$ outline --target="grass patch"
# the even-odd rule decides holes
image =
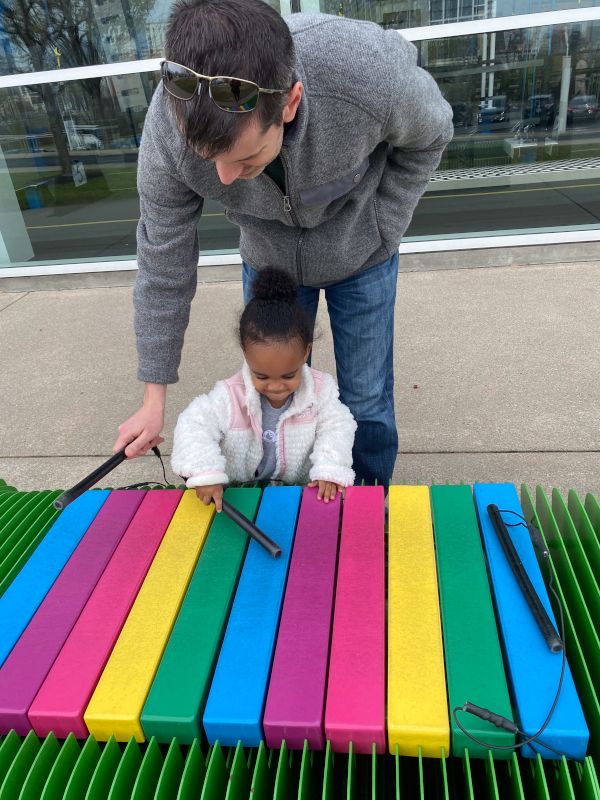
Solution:
[[[22,189],[17,191],[18,204],[22,210],[31,208],[55,206],[86,205],[105,198],[111,194],[111,190],[103,173],[97,170],[91,171],[86,170],[87,183],[76,187],[71,176],[54,175],[48,178],[40,178],[39,173],[31,183],[35,186],[25,184]]]

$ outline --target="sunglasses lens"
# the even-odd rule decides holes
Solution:
[[[194,96],[198,86],[198,80],[195,75],[185,68],[175,64],[165,62],[162,66],[162,73],[163,83],[168,92],[179,99],[188,100]]]
[[[241,113],[253,110],[258,102],[259,92],[258,86],[252,82],[236,79],[216,77],[210,83],[210,91],[212,99],[221,109],[231,112]]]

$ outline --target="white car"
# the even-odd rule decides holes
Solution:
[[[96,136],[94,134],[86,133],[78,133],[75,139],[74,148],[79,150],[84,149],[103,149],[103,142]]]

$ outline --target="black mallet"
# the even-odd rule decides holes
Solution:
[[[74,500],[97,483],[126,459],[124,447],[112,456],[92,472],[56,499],[53,504],[56,509],[62,510]],[[222,509],[225,514],[270,553],[275,559],[281,555],[281,548],[261,531],[246,517],[225,500],[222,500]],[[156,455],[160,457],[160,451],[156,448],[152,448]]]
[[[94,485],[114,469],[126,459],[125,448],[124,448],[114,454],[107,460],[73,487],[62,494],[53,502],[53,506],[57,509],[62,510],[74,500]],[[154,451],[159,448],[153,448]]]

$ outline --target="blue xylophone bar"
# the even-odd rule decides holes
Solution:
[[[86,493],[75,501],[63,512],[0,600],[0,666],[4,662],[31,619],[109,495],[108,489]]]
[[[294,537],[296,521],[302,491],[300,487],[269,487],[264,491],[256,522],[257,526],[268,535],[278,540],[284,554],[275,561],[255,540],[250,543],[203,717],[203,724],[209,742],[234,745],[241,740],[245,746],[258,746],[263,738],[262,717],[287,574]]]
[[[495,531],[487,510],[488,505],[495,504],[501,510],[513,511],[518,515],[523,515],[515,487],[511,484],[475,484],[474,494],[487,556],[500,624],[506,660],[520,727],[529,736],[534,735],[542,725],[548,714],[558,689],[563,655],[550,651],[515,577]],[[589,735],[570,669],[567,663],[560,696],[553,715],[540,738],[542,742],[572,758],[581,759],[585,757]],[[556,626],[556,622],[527,528],[521,524],[509,528],[511,537],[520,559],[552,623]],[[523,747],[523,755],[534,759],[540,752],[544,758],[557,758],[557,754],[535,742]],[[504,520],[519,522],[519,516],[503,513]],[[476,698],[467,698],[476,703]]]

